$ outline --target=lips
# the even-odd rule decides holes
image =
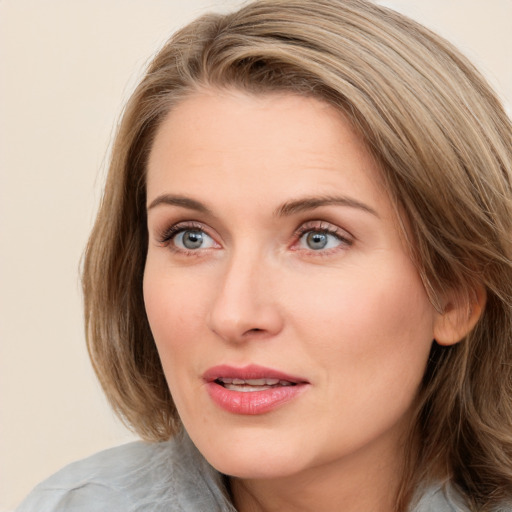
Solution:
[[[225,410],[232,413],[253,415],[266,413],[288,402],[301,394],[308,384],[308,381],[300,377],[292,376],[276,370],[255,365],[239,368],[223,365],[211,368],[204,373],[203,378],[207,385],[208,393],[213,402]]]

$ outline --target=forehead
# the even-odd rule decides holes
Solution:
[[[279,141],[286,148],[293,142],[305,152],[326,136],[327,130],[338,137],[342,136],[341,131],[350,132],[349,124],[334,107],[316,98],[290,93],[282,93],[252,94],[234,89],[224,90],[213,89],[196,92],[180,102],[171,110],[159,128],[153,149],[152,155],[170,141],[180,144],[180,148],[187,148],[197,141],[203,146],[209,144],[230,153],[237,149],[243,151],[256,142],[269,145]],[[338,130],[343,125],[343,130]]]
[[[290,93],[249,94],[235,90],[205,90],[189,96],[171,110],[158,129],[148,162],[147,193],[148,204],[159,194],[168,193],[192,195],[202,199],[228,201],[236,199],[251,204],[274,203],[274,206],[298,196],[349,194],[356,199],[373,204],[388,213],[390,209],[389,200],[379,167],[367,150],[364,142],[344,116],[334,107],[319,99]]]

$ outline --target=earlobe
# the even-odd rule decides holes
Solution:
[[[480,286],[476,289],[471,290],[466,294],[455,294],[447,300],[443,312],[438,314],[435,320],[434,329],[434,338],[439,345],[448,346],[456,344],[472,331],[481,316],[485,307],[487,295],[484,287]]]

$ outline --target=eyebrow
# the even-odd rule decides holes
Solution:
[[[373,215],[379,217],[378,213],[372,208],[364,203],[352,198],[344,196],[322,196],[320,197],[307,197],[286,202],[274,211],[274,215],[278,217],[290,216],[299,213],[315,209],[324,206],[336,205],[360,209]],[[204,214],[213,215],[212,211],[201,202],[185,196],[168,194],[162,194],[153,200],[147,208],[148,211],[160,205],[165,205],[176,206],[196,211]]]
[[[369,213],[379,218],[378,213],[372,208],[364,203],[352,198],[344,196],[324,196],[320,197],[307,197],[287,202],[281,206],[274,212],[276,216],[287,216],[325,206],[335,205],[349,207],[359,209]]]
[[[164,194],[157,197],[151,202],[147,208],[148,211],[162,204],[167,205],[176,206],[192,210],[198,211],[198,212],[211,215],[212,213],[204,204],[196,200],[184,196],[167,194]]]

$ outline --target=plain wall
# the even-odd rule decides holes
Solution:
[[[85,348],[78,274],[80,258],[92,223],[103,183],[110,139],[123,104],[136,83],[146,63],[171,32],[205,10],[225,10],[242,2],[235,0],[87,0],[1,0],[0,5],[0,431],[0,512],[11,510],[36,483],[65,464],[99,450],[134,438],[111,413],[91,370]],[[395,7],[445,35],[475,61],[498,90],[511,112],[512,96],[512,0],[382,0],[387,5]]]

